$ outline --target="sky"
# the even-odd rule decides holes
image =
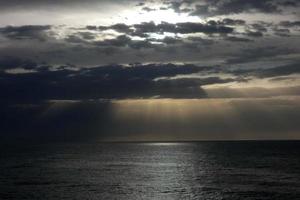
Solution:
[[[300,39],[300,2],[296,0],[118,0],[30,0],[24,1],[12,0],[8,1],[0,0],[0,138],[14,141],[45,140],[143,141],[243,140],[300,139]]]

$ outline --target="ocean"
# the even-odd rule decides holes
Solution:
[[[217,200],[222,199],[235,200],[240,199],[244,200],[257,199],[261,200],[270,199],[296,200],[300,199],[300,141],[258,141],[206,142],[153,143],[69,143],[1,145],[0,162],[0,199],[34,200],[63,199],[79,200],[114,199],[136,200],[141,199],[167,200],[172,199],[194,199]]]

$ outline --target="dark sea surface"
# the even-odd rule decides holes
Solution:
[[[231,200],[240,199],[244,200],[253,199],[280,199],[287,200],[300,199],[300,142],[292,141],[272,141],[256,142],[245,141],[241,142],[208,142],[186,143],[87,143],[83,144],[75,143],[65,143],[30,145],[1,145],[0,162],[0,199],[26,199],[30,200],[65,199],[91,200],[98,199],[124,199],[128,200],[135,199],[161,199],[165,200],[172,199],[226,199]]]

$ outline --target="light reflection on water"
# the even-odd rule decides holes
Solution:
[[[175,142],[147,142],[143,143],[140,143],[138,144],[143,145],[158,146],[173,146],[184,145],[188,145],[189,143],[189,145],[192,143]]]
[[[5,149],[2,153],[0,159],[0,199],[168,199],[279,199],[298,199],[300,192],[300,175],[299,143],[295,142],[233,142],[173,143],[146,143],[80,144],[41,145],[26,147],[17,147],[20,149]]]

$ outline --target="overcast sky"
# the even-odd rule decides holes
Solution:
[[[167,0],[161,1],[107,0],[63,0],[23,0],[0,1],[0,112],[1,137],[6,138],[58,139],[62,137],[73,139],[80,138],[98,140],[171,140],[242,139],[300,139],[300,129],[298,121],[300,117],[300,65],[300,2],[296,0]]]

